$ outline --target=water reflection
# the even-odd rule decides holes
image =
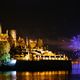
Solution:
[[[16,80],[17,79],[16,76],[16,71],[8,71],[6,72],[0,72],[0,80]]]
[[[38,72],[20,72],[12,71],[10,72],[0,72],[0,80],[66,80],[68,77],[68,73],[69,75],[68,71],[52,71]]]
[[[74,74],[78,75],[79,74],[80,76],[80,63],[73,63],[72,66],[72,74]]]
[[[47,71],[45,72],[18,72],[17,74],[18,80],[22,79],[21,80],[23,79],[24,80],[65,80],[67,78],[68,72],[69,71]],[[19,78],[19,76],[20,76],[20,77]],[[24,76],[24,77],[23,78],[23,76]]]
[[[80,63],[78,64],[79,63],[75,64],[77,63],[73,64],[72,65],[72,72],[71,73],[68,71],[50,71],[36,72],[28,72],[26,71],[27,72],[22,72],[12,71],[0,72],[0,80],[80,80]]]

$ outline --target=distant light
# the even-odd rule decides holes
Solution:
[[[16,64],[16,60],[12,59],[11,61],[10,59],[9,65],[11,65],[11,66]]]
[[[11,60],[11,62],[9,63],[15,64],[16,62],[16,60]]]
[[[12,71],[11,73],[12,75],[16,75],[16,71]]]

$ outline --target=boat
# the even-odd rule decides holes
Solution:
[[[5,70],[9,70],[7,69],[12,70],[24,71],[22,70],[26,71],[24,70],[31,71],[43,71],[48,70],[46,71],[51,70],[71,70],[72,66],[71,65],[71,59],[70,61],[66,55],[58,54],[52,52],[47,50],[43,51],[44,50],[32,50],[30,53],[28,52],[23,53],[19,55],[19,54],[14,55],[12,60],[6,65],[3,66],[5,67],[0,68],[1,71],[1,69]],[[13,66],[12,64],[13,62]]]

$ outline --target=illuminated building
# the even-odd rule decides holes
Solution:
[[[2,28],[0,23],[0,35],[2,32]]]
[[[0,26],[0,41],[8,41],[8,34],[4,33],[3,35],[2,30],[1,24]]]
[[[16,30],[10,30],[9,37],[9,39],[12,47],[12,45],[16,46]]]
[[[8,41],[8,35],[6,34],[0,34],[0,41]]]
[[[10,30],[10,36],[14,39],[12,40],[16,41],[16,30]]]
[[[26,51],[29,51],[29,40],[27,36],[25,42],[25,47]]]
[[[6,34],[8,34],[8,30],[6,30]]]
[[[37,48],[40,48],[38,49],[43,48],[43,40],[39,38],[37,42]]]
[[[25,42],[24,38],[19,37],[18,40],[18,46],[25,47]]]
[[[31,49],[35,48],[37,44],[37,40],[29,39],[29,46]]]

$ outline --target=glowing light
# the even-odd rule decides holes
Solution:
[[[11,73],[12,75],[16,75],[16,71],[12,71]]]
[[[75,36],[72,38],[70,43],[69,48],[73,50],[75,54],[75,56],[78,56],[79,58],[80,54],[80,35],[76,35],[78,36]]]
[[[76,35],[78,36],[74,36],[71,40],[69,47],[70,48],[76,50],[80,50],[80,35]]]
[[[16,60],[12,59],[12,61],[11,59],[8,65],[15,65],[16,64]]]
[[[28,55],[26,55],[25,58],[27,60],[29,60],[30,56]]]

